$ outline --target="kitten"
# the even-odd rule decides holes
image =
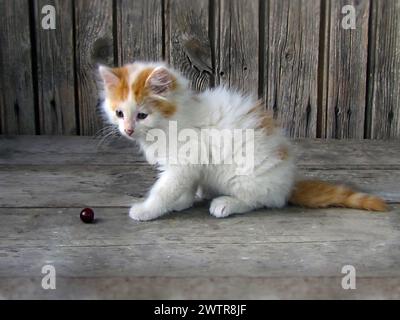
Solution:
[[[338,206],[378,211],[385,211],[387,207],[384,201],[378,197],[356,192],[347,187],[334,185],[320,181],[295,181],[296,168],[292,148],[271,117],[263,108],[259,101],[222,87],[207,90],[201,93],[195,93],[189,87],[188,81],[178,73],[162,63],[151,63],[138,62],[118,68],[99,67],[99,72],[103,81],[105,97],[103,105],[103,109],[110,123],[118,127],[122,135],[138,142],[148,161],[158,167],[161,173],[159,178],[150,191],[147,199],[132,206],[128,215],[135,220],[151,220],[173,211],[179,211],[191,207],[196,199],[211,199],[210,214],[221,219],[235,213],[244,213],[262,207],[281,208],[290,203],[304,207],[317,208],[332,206]],[[155,133],[164,133],[167,138],[171,137],[171,124],[174,124],[178,132],[189,129],[192,135],[200,137],[203,129],[226,130],[243,129],[251,130],[252,134],[248,141],[242,139],[239,147],[243,146],[244,142],[252,142],[254,154],[250,154],[253,164],[244,174],[239,172],[240,164],[235,162],[219,163],[196,163],[181,161],[183,157],[175,154],[169,149],[154,151]],[[192,138],[189,146],[200,145],[210,152],[205,157],[211,159],[222,146],[205,139],[204,145]],[[230,148],[233,159],[244,151]],[[177,148],[183,147],[184,142],[178,140]]]

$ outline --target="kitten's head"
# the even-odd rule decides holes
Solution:
[[[185,79],[181,78],[178,74],[161,63],[142,63],[138,62],[117,68],[110,68],[103,66],[99,66],[99,72],[103,81],[105,98],[103,108],[107,117],[110,122],[118,127],[121,134],[129,138],[135,139],[145,135],[148,129],[159,128],[174,116],[177,111],[176,101],[179,96],[187,86]]]

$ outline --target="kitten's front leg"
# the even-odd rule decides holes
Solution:
[[[155,219],[163,215],[168,212],[183,210],[192,206],[194,201],[195,190],[193,177],[186,176],[182,171],[179,172],[174,170],[170,170],[163,173],[152,188],[147,199],[142,202],[133,204],[129,212],[129,216],[134,220],[145,221]]]

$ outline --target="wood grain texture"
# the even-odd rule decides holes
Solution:
[[[209,87],[213,84],[214,77],[213,66],[212,39],[210,39],[210,14],[209,10],[210,6],[209,0],[188,1],[186,0],[168,0],[167,14],[168,26],[167,32],[170,34],[167,36],[168,42],[166,47],[168,52],[168,59],[170,64],[191,80],[192,88],[196,90],[203,90]]]
[[[75,25],[76,41],[75,45],[76,61],[76,75],[79,106],[79,113],[80,135],[93,135],[103,126],[102,111],[99,109],[100,99],[98,91],[99,87],[97,69],[100,64],[113,66],[114,62],[113,20],[113,0],[80,0],[75,2]]]
[[[108,166],[94,165],[90,166],[80,165],[63,165],[62,167],[53,165],[27,166],[1,165],[0,170],[0,203],[6,207],[84,207],[89,206],[93,207],[122,206],[127,208],[134,202],[145,196],[155,181],[158,173],[155,169],[145,164],[136,164],[131,166],[121,165]],[[400,171],[396,169],[366,169],[349,171],[345,169],[305,169],[299,171],[299,176],[306,178],[319,179],[340,184],[348,184],[360,190],[381,196],[390,203],[400,202],[399,184],[400,178]]]
[[[370,131],[367,137],[375,139],[400,138],[400,2],[395,0],[381,0],[372,2],[373,16],[374,39],[370,46],[372,58],[371,65],[370,76],[369,80],[371,84],[370,90],[371,100],[370,110],[371,114],[371,126]]]
[[[22,0],[13,1],[1,0],[0,5],[1,18],[0,25],[0,133],[15,134],[35,134],[35,99],[33,85],[31,50],[32,48],[29,21],[29,5],[28,1]]]
[[[279,210],[263,209],[225,219],[216,219],[208,213],[208,202],[197,203],[194,207],[179,213],[172,213],[152,222],[142,223],[130,219],[127,213],[131,202],[138,201],[155,179],[156,171],[134,156],[126,162],[132,151],[132,144],[119,140],[103,145],[99,151],[90,137],[25,136],[7,137],[0,136],[0,258],[0,298],[136,298],[247,298],[274,297],[311,298],[398,297],[400,251],[398,231],[400,225],[399,204],[392,204],[389,213],[378,213],[338,208],[312,210],[289,206]],[[300,155],[299,162],[307,176],[321,179],[346,181],[399,201],[400,166],[398,162],[400,146],[397,142],[365,141],[341,141],[303,140],[296,143],[296,147],[301,146],[306,152]],[[36,290],[42,278],[40,271],[44,264],[53,264],[57,271],[57,290]],[[357,268],[357,290],[345,290],[340,289],[341,268],[349,263]],[[83,224],[79,218],[80,209],[87,206],[95,208],[96,220],[94,224]],[[386,154],[377,150],[390,150]]]
[[[36,53],[37,58],[39,109],[40,134],[78,134],[76,114],[74,61],[73,20],[73,2],[70,0],[35,0],[35,28],[37,43]],[[42,28],[41,20],[44,16],[41,12],[43,6],[50,5],[55,6],[56,12],[56,30],[46,30]]]
[[[151,166],[147,165],[134,149],[131,143],[121,140],[97,147],[97,142],[89,138],[79,137],[13,137],[0,139],[0,201],[4,206],[13,207],[21,205],[36,207],[45,206],[121,206],[129,206],[135,199],[144,196],[154,182],[157,173]],[[311,141],[305,140],[296,143],[300,172],[302,176],[353,185],[365,191],[380,195],[392,202],[400,202],[399,184],[400,178],[400,166],[398,162],[400,150],[399,144],[394,141],[383,143],[379,141],[373,142],[332,141],[328,143],[322,140]]]
[[[128,63],[137,60],[165,60],[189,78],[194,89],[201,90],[221,84],[257,95],[265,100],[267,108],[273,111],[288,135],[292,137],[354,139],[370,138],[377,139],[400,138],[399,39],[400,17],[399,0],[281,0],[115,0],[23,0],[11,1],[1,0],[0,4],[4,17],[0,24],[0,90],[0,133],[17,134],[92,135],[103,126],[98,110],[98,92],[95,73],[98,62],[109,65]],[[42,30],[42,6],[51,4],[56,8],[56,30]],[[341,20],[347,15],[341,11],[346,4],[354,6],[356,14],[356,30],[344,30]]]
[[[148,165],[138,164],[130,170],[125,166],[75,166],[43,166],[37,167],[27,166],[23,167],[7,166],[1,166],[0,171],[0,203],[7,207],[19,206],[23,204],[28,207],[72,207],[123,206],[127,207],[145,195],[156,179],[157,172]],[[16,174],[13,179],[11,173]]]
[[[264,79],[263,96],[267,104],[267,108],[273,111],[275,117],[279,119],[281,124],[290,137],[316,137],[317,131],[317,106],[318,78],[318,60],[320,21],[320,5],[318,1],[310,0],[295,1],[287,0],[270,0],[265,9],[265,33],[263,53],[264,57]]]
[[[175,213],[150,223],[142,223],[131,220],[123,208],[97,208],[98,222],[91,225],[84,224],[79,220],[77,208],[61,208],[54,210],[43,208],[0,209],[0,215],[3,219],[0,252],[2,259],[0,278],[23,277],[38,277],[38,271],[49,260],[56,268],[58,277],[62,278],[83,275],[93,277],[135,276],[140,277],[220,277],[289,277],[293,278],[308,277],[339,276],[342,266],[350,263],[357,267],[357,274],[361,277],[399,277],[400,248],[398,244],[399,208],[395,207],[394,211],[385,215],[342,209],[321,209],[305,212],[297,208],[288,208],[281,210],[260,211],[227,219],[216,219],[210,216],[205,208],[193,209],[189,212]]]
[[[117,18],[117,30],[118,42],[119,64],[130,63],[137,60],[151,61],[155,61],[163,59],[163,35],[162,0],[121,0],[116,2]]]
[[[150,300],[157,299],[164,300],[177,299],[214,300],[229,299],[240,300],[247,299],[252,300],[267,299],[342,299],[400,299],[399,291],[400,281],[399,277],[384,277],[380,276],[372,277],[357,277],[357,290],[344,290],[337,284],[342,282],[342,276],[316,277],[251,277],[168,277],[162,276],[140,277],[131,276],[125,277],[115,276],[111,277],[88,277],[65,277],[57,279],[57,286],[63,290],[44,290],[36,284],[41,282],[41,277],[0,277],[0,298],[9,300],[22,299],[65,299],[69,300],[100,299],[141,299]]]
[[[385,214],[358,211],[347,209],[319,209],[307,210],[294,207],[289,207],[282,210],[272,209],[267,212],[257,212],[235,216],[236,223],[232,226],[230,219],[216,219],[209,215],[205,206],[197,204],[190,212],[174,213],[149,223],[141,223],[130,219],[126,213],[126,208],[118,207],[97,207],[98,219],[97,227],[88,234],[89,226],[81,223],[76,214],[77,208],[67,207],[60,207],[55,210],[51,208],[0,208],[0,215],[2,219],[0,230],[2,237],[0,248],[8,248],[11,244],[24,247],[26,239],[30,239],[29,245],[33,247],[40,247],[48,245],[50,240],[59,246],[67,247],[84,246],[119,246],[164,244],[169,245],[223,244],[231,244],[244,243],[251,245],[274,244],[278,245],[285,241],[292,244],[325,242],[329,243],[345,241],[367,241],[372,236],[379,236],[381,240],[398,239],[396,226],[391,223],[400,222],[400,217],[396,216],[400,205],[393,205],[393,212]],[[263,219],[260,224],[255,223],[261,215]],[[369,229],[374,230],[371,234],[362,232]],[[316,221],[320,221],[320,228],[315,228]],[[238,230],[233,233],[229,226]],[[285,228],[281,230],[281,224],[285,224]],[[251,233],[243,232],[243,230],[253,231]],[[70,228],[69,232],[62,231]],[[341,223],[347,221],[346,226]]]
[[[329,1],[329,31],[328,74],[327,80],[328,82],[326,107],[326,127],[325,129],[327,138],[351,138],[362,139],[364,136],[364,128],[367,86],[368,34],[369,1],[349,0],[342,0],[336,1]],[[344,5],[350,5],[354,6],[356,15],[356,29],[344,29],[342,26],[342,20],[346,15],[341,13]]]
[[[64,136],[0,136],[0,165],[6,165],[11,163],[15,165],[79,165],[83,163],[95,165],[103,165],[134,166],[145,161],[137,146],[124,138],[108,140],[102,143],[90,137]],[[364,141],[351,140],[299,139],[293,141],[295,152],[297,159],[296,164],[302,168],[312,170],[329,170],[334,169],[349,170],[388,169],[392,170],[400,169],[400,144],[396,141],[362,140]]]
[[[258,94],[259,78],[259,0],[253,0],[245,1],[237,0],[221,0],[216,3],[216,42],[217,58],[216,64],[217,76],[216,80],[217,84],[223,84],[240,90],[245,93]]]

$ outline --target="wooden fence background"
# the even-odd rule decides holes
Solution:
[[[294,137],[349,138],[400,138],[400,0],[0,0],[0,134],[41,134],[92,135],[103,126],[95,107],[98,103],[95,70],[98,63],[115,65],[138,60],[155,60],[164,59],[192,79],[193,87],[199,90],[224,83],[259,95],[281,120],[289,135]],[[45,30],[41,28],[42,7],[48,4],[56,6],[56,30]],[[356,9],[356,30],[346,30],[341,27],[343,5],[352,4]]]

